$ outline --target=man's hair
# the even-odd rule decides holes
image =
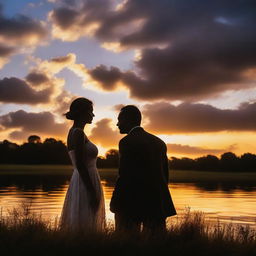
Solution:
[[[129,121],[137,125],[140,125],[142,117],[141,114],[140,110],[135,106],[133,105],[128,105],[126,106],[125,106],[121,109],[121,113],[124,114]]]

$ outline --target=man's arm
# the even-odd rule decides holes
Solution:
[[[165,177],[167,183],[168,185],[169,179],[169,161],[167,155],[167,147],[165,143],[164,144],[163,159],[164,164],[163,165],[163,169]]]
[[[126,144],[124,139],[121,139],[119,143],[119,176],[121,175],[123,171],[126,166],[126,160],[127,156],[126,151]]]

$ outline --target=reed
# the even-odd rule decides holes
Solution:
[[[59,229],[57,219],[54,221],[45,221],[40,214],[34,214],[31,210],[30,205],[23,204],[21,207],[13,209],[4,215],[0,214],[0,249],[1,255],[71,255],[109,255],[113,256],[118,255],[180,255],[210,255],[219,256],[226,255],[230,256],[251,255],[256,255],[256,231],[248,226],[231,224],[211,223],[207,222],[203,213],[197,212],[191,212],[188,208],[182,216],[173,218],[168,224],[168,232],[163,234],[156,234],[142,233],[138,234],[116,233],[112,224],[109,224],[104,232],[77,232],[77,233],[65,231]]]

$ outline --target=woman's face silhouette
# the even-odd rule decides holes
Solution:
[[[80,120],[85,123],[87,123],[91,124],[94,117],[95,116],[93,112],[93,106],[90,107],[90,108],[84,111],[80,118],[81,118]]]

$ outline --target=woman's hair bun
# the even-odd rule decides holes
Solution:
[[[68,111],[70,112],[65,113],[66,118],[70,120],[74,120],[74,114],[73,116],[72,112]]]
[[[76,98],[71,104],[70,106],[70,110],[66,113],[63,115],[65,115],[67,119],[72,120],[76,120],[79,116],[82,113],[87,110],[90,109],[93,103],[89,99],[81,97],[80,98]]]

